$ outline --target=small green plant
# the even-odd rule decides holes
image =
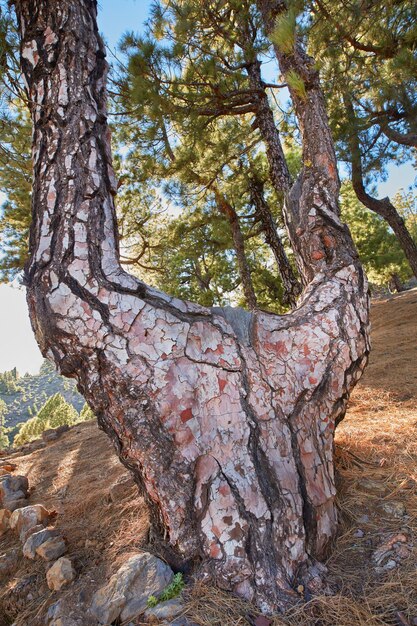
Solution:
[[[178,573],[174,575],[172,582],[162,591],[158,599],[155,595],[150,595],[147,601],[147,607],[152,608],[161,602],[167,601],[176,597],[181,593],[185,585],[182,573]]]

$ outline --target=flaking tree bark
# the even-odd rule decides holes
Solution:
[[[257,602],[264,611],[284,608],[298,596],[294,590],[299,583],[314,591],[320,584],[318,561],[328,550],[336,531],[333,437],[336,422],[343,417],[349,392],[362,373],[369,349],[367,285],[347,228],[340,222],[337,199],[339,187],[330,135],[324,142],[320,132],[328,124],[320,107],[309,112],[315,122],[307,151],[310,162],[286,206],[286,217],[299,264],[308,283],[295,312],[281,316],[257,310],[206,308],[159,293],[125,272],[119,264],[114,198],[116,192],[106,111],[106,63],[103,43],[96,28],[96,0],[15,0],[21,38],[21,63],[30,99],[33,124],[33,222],[30,240],[30,260],[24,272],[31,320],[42,353],[55,363],[63,375],[73,377],[111,439],[122,462],[132,471],[148,502],[154,538],[164,543],[168,560],[200,577],[207,574],[221,586]]]

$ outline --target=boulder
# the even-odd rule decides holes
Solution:
[[[44,431],[43,430],[42,437],[43,441],[46,442],[50,442],[55,440],[58,439],[58,434],[55,429],[48,429]]]
[[[23,546],[23,554],[26,558],[33,559],[35,558],[37,548],[50,539],[61,535],[57,529],[49,528],[38,529],[38,532],[35,532],[29,536]]]
[[[46,526],[53,515],[53,513],[49,511],[39,504],[36,504],[17,509],[12,514],[10,518],[10,527],[18,533],[20,538],[23,539],[30,528],[33,528],[39,525]]]
[[[27,502],[26,498],[19,498],[19,499],[8,501],[7,507],[12,513],[16,510],[27,506]]]
[[[43,441],[39,439],[31,442],[28,444],[27,449],[31,452],[33,452],[40,449],[44,449],[46,447],[46,443]]]
[[[0,536],[1,536],[9,529],[10,525],[10,520],[11,512],[7,509],[0,509]]]
[[[57,560],[47,572],[46,576],[49,589],[55,591],[59,591],[64,586],[72,582],[75,578],[75,571],[73,566],[71,560],[65,557],[62,557]]]
[[[35,550],[36,554],[42,558],[47,561],[51,561],[57,559],[67,552],[67,546],[65,541],[62,536],[56,536],[48,539],[41,543]]]
[[[38,532],[44,529],[45,528],[43,524],[39,524],[35,526],[28,528],[26,531],[22,532],[20,537],[22,545],[24,545],[29,537],[33,534]]]
[[[29,484],[26,476],[15,476],[8,473],[0,477],[0,506],[10,509],[10,504],[17,500],[21,500],[27,498]]]
[[[184,610],[184,606],[178,597],[173,599],[162,602],[152,608],[147,609],[144,614],[144,617],[149,620],[155,619],[159,620],[170,620],[174,618],[180,614]]]
[[[108,583],[94,594],[90,611],[101,624],[110,625],[114,620],[119,619],[123,622],[142,614],[147,608],[147,601],[150,595],[158,596],[172,580],[174,574],[169,566],[160,559],[149,553],[142,553],[128,559],[124,565],[111,577]]]

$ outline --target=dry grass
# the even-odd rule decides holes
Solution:
[[[148,528],[147,511],[134,486],[123,500],[112,504],[109,497],[109,490],[112,485],[127,476],[127,472],[120,463],[107,437],[99,431],[95,422],[87,422],[79,425],[45,448],[25,456],[13,455],[13,462],[17,464],[19,473],[27,475],[31,486],[30,504],[40,503],[47,507],[58,511],[56,526],[61,529],[68,543],[68,549],[77,571],[77,581],[67,590],[63,590],[59,597],[68,599],[73,603],[89,598],[95,589],[107,579],[130,553],[144,543]],[[46,564],[39,561],[28,561],[22,557],[5,585],[0,588],[0,626],[10,623],[6,616],[2,617],[2,606],[10,606],[9,613],[18,608],[19,614],[15,622],[16,626],[43,626],[45,613],[49,605],[57,600],[57,594],[51,594],[45,583]],[[23,608],[19,609],[12,590],[21,579],[30,576],[34,577],[29,589],[35,598]],[[0,541],[0,554],[17,545],[13,536],[6,534]],[[86,616],[82,626],[89,626],[89,620]]]
[[[416,549],[395,569],[384,574],[376,574],[372,557],[375,548],[394,533],[404,532],[412,545],[417,529],[417,408],[417,289],[373,304],[373,353],[365,375],[352,397],[347,417],[337,430],[336,453],[338,473],[338,504],[340,512],[340,531],[327,565],[335,595],[317,597],[292,609],[288,614],[271,618],[271,626],[414,626],[417,622],[417,594]],[[106,438],[92,422],[77,427],[46,448],[26,456],[14,458],[20,473],[27,474],[33,488],[30,503],[40,502],[58,511],[57,525],[62,527],[77,569],[77,582],[60,595],[74,604],[88,597],[111,574],[129,554],[138,550],[145,540],[148,524],[144,505],[132,489],[131,496],[116,504],[109,503],[109,487],[126,474]],[[259,613],[254,606],[217,589],[199,584],[188,592],[185,613],[200,626],[253,626]],[[26,576],[33,576],[34,599],[20,611],[15,626],[43,625],[46,608],[58,597],[51,595],[45,584],[45,564],[38,562],[29,562],[22,558],[6,585],[0,591],[0,626],[10,623],[2,620],[1,605],[15,584]],[[386,514],[381,507],[384,502],[404,503],[407,513],[399,519]],[[12,537],[0,538],[0,553],[14,546]],[[359,528],[364,533],[363,537],[354,537]],[[86,615],[82,626],[90,626]]]

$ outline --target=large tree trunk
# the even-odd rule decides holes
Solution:
[[[311,159],[318,163],[297,187],[288,221],[299,262],[310,282],[298,309],[285,317],[259,311],[205,308],[170,297],[151,288],[125,273],[119,265],[117,235],[113,198],[116,192],[106,115],[106,67],[104,48],[96,27],[96,0],[15,0],[21,35],[22,69],[27,83],[34,127],[33,142],[34,180],[30,259],[25,272],[31,320],[42,353],[55,362],[64,375],[75,378],[103,428],[112,439],[123,463],[132,471],[149,504],[154,534],[166,543],[168,559],[201,575],[208,573],[219,585],[255,600],[265,611],[284,607],[295,597],[294,586],[311,583],[312,564],[326,553],[336,531],[333,438],[335,423],[343,416],[350,390],[362,373],[368,354],[368,289],[347,229],[339,222],[337,202],[338,184],[319,135]]]

